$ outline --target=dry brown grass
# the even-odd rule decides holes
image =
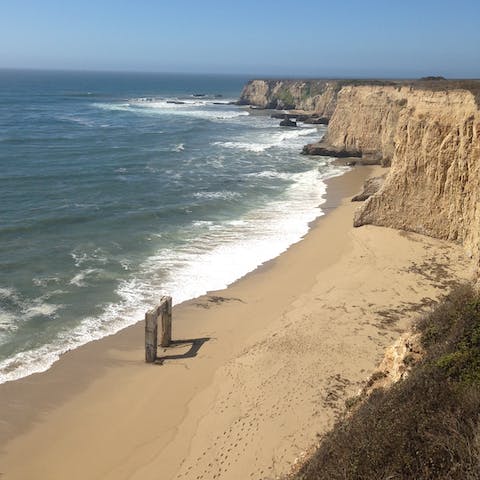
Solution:
[[[326,435],[317,451],[295,476],[295,480],[377,480],[398,479],[475,480],[480,479],[480,297],[469,285],[455,289],[443,303],[417,325],[426,353],[423,360],[414,366],[410,375],[387,390],[377,389],[359,406],[337,423],[331,432]]]

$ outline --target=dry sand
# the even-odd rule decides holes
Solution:
[[[143,363],[143,324],[66,354],[49,371],[0,386],[0,479],[50,480],[135,479],[270,479],[289,470],[294,460],[331,426],[347,398],[357,393],[382,358],[385,347],[394,342],[417,314],[444,293],[453,280],[465,278],[469,272],[461,248],[423,236],[370,226],[354,229],[351,222],[356,205],[345,198],[337,209],[338,200],[356,193],[367,174],[378,173],[379,167],[361,167],[329,182],[327,209],[330,213],[318,220],[306,237],[279,257],[225,289],[174,307],[174,339],[185,341],[159,352],[162,357],[156,366]]]

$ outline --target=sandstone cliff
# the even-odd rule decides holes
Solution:
[[[397,91],[369,92],[379,97],[377,108],[370,103],[369,108],[384,112],[381,116],[375,113],[367,114],[362,106],[366,94],[365,90],[345,92],[352,106],[349,120],[343,120],[332,118],[328,134],[329,141],[379,148],[386,154],[391,154],[391,169],[380,191],[368,199],[356,214],[354,222],[356,226],[371,224],[403,229],[462,243],[474,261],[476,268],[480,268],[480,113],[474,94],[467,90],[434,91],[404,87]]]
[[[303,110],[316,113],[327,118],[331,117],[336,107],[336,96],[341,87],[340,81],[314,80],[252,80],[246,84],[242,92],[238,103],[241,105],[254,105],[262,108],[281,109],[292,109]]]
[[[318,143],[306,147],[303,153],[334,156],[362,156],[380,160],[391,168],[382,187],[363,204],[357,212],[354,221],[355,225],[373,224],[402,229],[462,243],[480,272],[480,81],[440,81],[428,79],[420,82],[410,81],[385,82],[367,81],[278,81],[256,80],[249,82],[243,90],[240,103],[257,105],[266,108],[293,108],[314,111],[331,118],[326,136]]]
[[[405,108],[408,87],[394,86],[347,86],[342,88],[337,97],[337,107],[331,119],[327,134],[322,143],[334,150],[342,149],[348,152],[360,153],[366,156],[377,156],[384,165],[389,165],[394,153],[394,136],[400,113]]]

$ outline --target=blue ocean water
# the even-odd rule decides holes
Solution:
[[[309,222],[321,214],[326,178],[342,172],[327,160],[299,155],[302,145],[320,138],[324,127],[306,125],[296,129],[283,128],[265,113],[228,103],[237,99],[246,78],[227,76],[103,73],[0,71],[0,383],[47,369],[62,353],[85,343],[113,333],[142,319],[145,312],[164,294],[172,294],[176,303],[223,287],[283,251],[307,232]]]

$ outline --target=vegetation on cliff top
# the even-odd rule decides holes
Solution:
[[[335,425],[334,429],[325,436],[317,451],[295,476],[295,480],[361,480],[409,479],[466,480],[480,479],[480,295],[470,287],[465,286],[456,289],[428,316],[417,325],[425,352],[423,359],[414,366],[409,376],[386,390],[378,388],[363,402]]]
[[[421,90],[438,91],[466,90],[471,92],[475,98],[477,106],[480,106],[480,80],[472,79],[448,79],[438,76],[429,76],[414,80],[364,79],[305,79],[265,80],[268,84],[271,91],[278,82],[282,82],[282,88],[277,96],[279,100],[289,104],[293,102],[292,108],[294,108],[294,102],[288,91],[290,84],[297,84],[301,82],[305,83],[302,99],[322,94],[327,83],[332,84],[337,92],[346,86],[379,86],[408,87]]]
[[[281,108],[286,109],[294,109],[296,103],[294,98],[288,88],[283,88],[278,92],[277,96],[281,103]]]

